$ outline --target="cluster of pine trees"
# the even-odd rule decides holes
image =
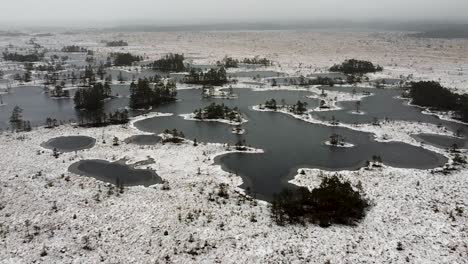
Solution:
[[[30,121],[26,121],[22,119],[22,115],[23,109],[18,106],[15,106],[11,114],[10,119],[10,123],[12,130],[18,131],[31,131],[32,128],[31,125]]]
[[[111,88],[108,82],[105,83],[96,83],[88,88],[82,88],[76,91],[74,98],[75,106],[79,111],[79,124],[82,126],[103,126],[111,124],[124,124],[128,122],[129,118],[129,112],[126,110],[117,110],[112,113],[104,113],[104,99],[111,97]]]
[[[275,99],[270,99],[272,100],[267,100],[265,103],[265,108],[273,110],[277,110],[277,103]]]
[[[300,115],[304,114],[307,110],[307,102],[303,102],[299,101],[295,104],[290,106],[289,108],[290,112],[293,112],[295,114]]]
[[[205,73],[202,71],[191,68],[189,75],[185,77],[185,83],[192,84],[205,85],[220,86],[225,84],[229,82],[228,81],[226,71],[224,67],[219,68],[221,69],[216,69],[212,68],[207,72]]]
[[[464,95],[457,94],[452,92],[448,89],[441,86],[440,83],[433,81],[421,81],[411,83],[409,94],[410,98],[412,99],[412,103],[421,106],[432,108],[437,110],[448,111],[454,111],[457,113],[457,117],[463,121],[468,122],[468,95],[464,94]]]
[[[27,70],[23,75],[21,75],[18,73],[15,74],[13,78],[15,78],[13,79],[22,83],[23,82],[28,82],[32,81],[32,75],[31,71]]]
[[[363,74],[377,72],[382,71],[383,69],[380,65],[375,66],[372,62],[361,60],[351,59],[345,61],[341,64],[332,66],[329,70],[332,72],[341,72],[347,74]]]
[[[227,68],[238,68],[239,61],[240,60],[234,59],[231,57],[225,57],[222,61],[218,61],[217,64],[219,66],[221,66]]]
[[[237,107],[236,107],[232,109],[228,107],[223,104],[219,104],[213,103],[202,109],[198,109],[194,111],[194,118],[202,120],[203,119],[224,119],[232,121],[236,120],[240,122],[241,118]]]
[[[86,110],[91,111],[102,109],[103,105],[103,100],[111,96],[111,88],[108,82],[104,83],[104,84],[100,83],[96,83],[89,88],[83,88],[79,89],[75,92],[74,99],[75,107],[78,109],[82,109]]]
[[[319,187],[310,191],[304,187],[300,187],[295,190],[285,190],[274,196],[270,206],[272,219],[279,225],[292,224],[305,224],[309,222],[318,224],[323,227],[327,227],[332,224],[353,225],[365,216],[365,211],[369,204],[366,200],[362,198],[360,193],[354,190],[349,182],[341,182],[337,176],[329,178],[324,178]]]
[[[157,70],[165,72],[181,72],[186,71],[186,66],[185,68],[184,61],[185,59],[183,54],[172,54],[172,53],[165,56],[160,59],[153,62],[152,67],[155,70]]]
[[[265,58],[261,58],[258,56],[253,57],[255,58],[244,58],[242,61],[242,63],[249,64],[253,64],[267,66],[271,66],[273,63],[269,59]]]
[[[121,110],[117,110],[112,113],[107,114],[103,111],[103,107],[99,109],[93,111],[83,110],[79,112],[79,125],[87,127],[98,127],[102,126],[120,124],[124,124],[128,123],[129,119],[129,113],[127,109]]]
[[[160,104],[168,102],[172,102],[176,100],[177,93],[176,86],[175,82],[169,81],[168,82],[160,81],[156,83],[152,83],[149,79],[145,78],[143,79],[139,79],[136,83],[132,82],[130,86],[130,108],[135,109],[147,109],[151,107],[160,105]]]
[[[64,86],[65,86],[65,82],[63,80],[62,83],[59,85],[55,86],[55,89],[51,91],[51,97],[58,97],[56,98],[66,97],[66,98],[70,97],[69,91],[67,90],[63,90]]]
[[[135,56],[130,53],[111,53],[111,57],[113,57],[115,66],[131,66],[134,62],[138,62],[142,60],[143,58],[140,56]]]

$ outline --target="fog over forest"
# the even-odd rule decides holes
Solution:
[[[204,0],[197,1],[187,0],[159,1],[147,0],[119,1],[111,0],[84,0],[80,1],[60,0],[22,0],[20,1],[3,1],[0,22],[5,26],[91,26],[96,27],[135,24],[181,25],[191,24],[257,22],[280,22],[285,23],[295,21],[327,21],[340,20],[365,21],[433,21],[448,22],[467,21],[468,1],[464,0],[383,0],[379,1],[363,0],[348,1],[328,0],[292,0],[288,1],[274,0],[259,0],[255,1],[243,0],[234,1]]]

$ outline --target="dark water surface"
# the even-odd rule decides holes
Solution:
[[[254,91],[247,89],[233,89],[240,97],[235,100],[211,99],[202,99],[200,90],[180,90],[178,96],[180,101],[158,107],[155,111],[174,114],[174,116],[153,118],[140,121],[135,124],[141,130],[157,134],[167,129],[177,129],[184,132],[187,138],[196,139],[200,142],[218,142],[233,145],[239,141],[245,141],[247,145],[265,150],[265,154],[229,154],[218,157],[217,161],[228,171],[241,175],[245,182],[242,187],[250,189],[259,196],[268,197],[284,188],[292,186],[285,183],[290,176],[295,174],[298,167],[324,168],[329,170],[356,169],[362,166],[375,155],[382,156],[384,163],[396,167],[430,169],[444,164],[447,160],[442,156],[422,148],[401,143],[384,143],[376,142],[371,134],[355,131],[349,129],[311,124],[280,113],[252,111],[251,106],[265,103],[266,100],[273,98],[280,102],[283,98],[289,105],[299,100],[308,102],[308,108],[316,108],[320,102],[316,99],[308,99],[309,92],[301,91]],[[468,126],[442,120],[436,117],[422,114],[420,109],[406,105],[403,100],[393,99],[402,92],[398,90],[356,88],[357,92],[371,91],[374,95],[363,99],[360,107],[365,115],[354,115],[350,113],[355,107],[355,102],[344,102],[339,104],[345,109],[337,111],[314,113],[315,117],[328,121],[332,116],[344,123],[370,123],[375,118],[383,119],[417,121],[441,125],[454,132],[461,127],[468,133]],[[8,105],[0,108],[0,127],[7,127],[12,108],[16,105],[22,106],[24,119],[31,120],[33,124],[42,125],[47,117],[63,120],[76,119],[77,114],[70,99],[58,100],[50,99],[43,91],[41,87],[16,87],[13,94],[3,96]],[[237,106],[249,121],[242,126],[247,130],[245,135],[231,134],[231,126],[221,123],[188,121],[178,116],[208,105],[213,102],[223,103],[230,107]],[[112,85],[113,93],[121,96],[105,102],[106,111],[111,111],[128,106],[128,85]],[[356,146],[352,148],[334,148],[324,144],[333,133],[341,134],[349,142]],[[101,174],[101,169],[105,167],[102,163],[95,162],[79,167],[89,174]],[[121,172],[135,174],[120,165],[110,165],[109,168],[119,176]],[[155,138],[138,137],[134,139],[129,139],[132,143],[151,144]],[[325,90],[337,90],[351,93],[353,88],[333,87]],[[139,183],[151,178],[137,176]],[[108,180],[113,175],[101,176]],[[127,177],[120,180],[130,181]]]
[[[136,136],[132,136],[124,140],[124,142],[129,144],[144,145],[154,145],[160,142],[162,138],[156,135],[134,135]]]
[[[87,149],[92,148],[95,144],[96,140],[93,138],[85,136],[67,136],[65,137],[59,137],[53,138],[42,144],[43,147],[51,149],[57,148],[56,149],[61,152],[71,152],[79,150]]]
[[[451,148],[454,144],[458,147],[456,148],[461,148],[463,149],[468,148],[468,142],[465,138],[451,137],[446,136],[442,135],[432,134],[415,134],[417,135],[412,135],[412,137],[419,141],[441,148]]]
[[[238,100],[206,99],[201,100],[198,90],[186,90],[179,93],[180,103],[167,105],[157,108],[161,112],[172,112],[174,116],[153,118],[140,121],[135,124],[139,129],[149,132],[159,133],[167,129],[175,128],[184,132],[187,138],[194,139],[204,142],[216,142],[234,144],[240,140],[245,140],[247,145],[265,150],[265,154],[249,154],[243,153],[227,154],[217,158],[217,162],[226,170],[240,175],[244,181],[243,188],[248,188],[258,196],[266,198],[286,187],[292,186],[285,183],[296,171],[300,167],[324,168],[330,170],[356,169],[364,165],[367,160],[371,160],[373,155],[379,155],[383,157],[384,163],[395,167],[428,169],[442,165],[447,161],[444,157],[422,148],[402,143],[382,143],[374,141],[371,134],[360,132],[338,127],[330,127],[312,124],[296,119],[284,114],[271,112],[260,112],[251,110],[251,106],[263,103],[268,99],[275,98],[278,102],[284,99],[288,103],[293,103],[299,100],[308,102],[310,109],[318,106],[318,100],[304,98],[310,93],[301,91],[275,91],[259,92],[243,89],[234,89],[240,95]],[[242,126],[247,130],[246,134],[240,136],[231,133],[231,125],[214,122],[200,122],[183,120],[178,114],[188,113],[213,102],[222,102],[231,107],[237,106],[249,121]],[[354,148],[334,148],[324,144],[334,132],[345,137],[347,142],[354,144]],[[392,109],[380,109],[382,103],[370,101],[377,109],[373,109],[369,106],[364,110],[373,115],[379,115],[396,117]],[[414,111],[410,116],[404,116],[404,120],[416,120],[420,118],[433,118]],[[391,101],[395,104],[405,108],[402,101],[390,98],[386,95],[374,98],[381,100]],[[343,111],[343,120],[349,121],[356,116],[345,114],[352,109]],[[391,92],[392,96],[399,94],[395,91]],[[363,118],[362,122],[368,121]]]
[[[162,182],[161,178],[152,170],[135,169],[128,165],[118,162],[110,162],[103,160],[83,160],[73,164],[69,167],[69,171],[76,174],[95,178],[99,180],[117,185],[132,186],[139,185],[148,186]]]

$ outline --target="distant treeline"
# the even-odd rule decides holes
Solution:
[[[226,68],[237,68],[239,65],[239,63],[250,64],[267,66],[271,66],[272,62],[266,58],[261,58],[257,56],[253,58],[244,58],[244,59],[240,61],[231,57],[225,57],[222,61],[218,61],[217,64],[219,66],[223,66]]]
[[[44,56],[44,54],[37,53],[27,54],[23,54],[13,53],[3,52],[3,56],[4,60],[20,62],[33,62],[40,61]]]
[[[430,30],[423,32],[414,34],[410,34],[410,36],[414,37],[425,38],[445,38],[449,39],[456,38],[468,38],[468,25],[466,24],[462,24],[458,25],[452,25],[440,26],[443,28],[441,28]]]
[[[288,85],[308,86],[311,85],[326,85],[333,86],[337,83],[342,83],[342,80],[338,79],[334,79],[327,77],[323,77],[319,76],[315,78],[307,78],[303,76],[298,77],[300,78],[284,78],[284,81],[279,84]],[[279,85],[277,79],[273,78],[274,79],[271,79],[272,86],[277,86]]]
[[[122,40],[117,40],[119,41],[110,41],[106,42],[106,46],[109,47],[115,47],[128,46],[128,43]]]
[[[66,46],[62,48],[62,52],[80,52],[87,53],[88,51],[87,49],[79,46],[71,45],[70,46]]]
[[[247,58],[243,59],[242,63],[249,64],[253,64],[267,66],[271,66],[273,64],[272,61],[271,61],[266,58],[261,58],[257,56],[253,58]]]
[[[447,111],[455,111],[457,116],[456,117],[465,122],[468,122],[468,95],[466,94],[461,95],[452,92],[448,89],[441,86],[440,83],[433,81],[421,81],[412,83],[409,91],[409,95],[412,100],[412,103],[421,106],[432,108],[436,110]]]
[[[341,72],[347,74],[363,74],[377,72],[382,71],[383,69],[380,65],[375,66],[372,62],[362,60],[350,59],[351,60],[347,60],[341,64],[336,65],[332,66],[329,70],[332,72]]]

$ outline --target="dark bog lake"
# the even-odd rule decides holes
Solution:
[[[161,178],[152,170],[138,169],[133,168],[129,165],[118,162],[110,162],[103,160],[83,160],[73,164],[69,167],[69,171],[76,174],[95,178],[99,180],[117,185],[132,186],[141,185],[148,186],[162,182]]]
[[[415,134],[417,135],[412,135],[412,137],[421,142],[425,143],[441,148],[450,148],[454,146],[455,145],[459,148],[468,148],[468,143],[466,139],[464,138],[450,137],[442,135],[434,134]]]
[[[178,102],[160,106],[153,111],[175,114],[173,116],[159,117],[144,120],[134,123],[138,128],[146,132],[157,134],[167,129],[176,129],[182,131],[188,139],[196,139],[200,142],[214,142],[234,144],[245,140],[246,144],[264,150],[265,154],[252,154],[242,153],[228,154],[218,157],[216,162],[222,165],[225,170],[240,175],[244,181],[243,188],[249,189],[259,197],[268,197],[286,187],[293,187],[286,182],[294,175],[299,167],[323,168],[329,170],[356,169],[362,166],[375,155],[380,155],[385,164],[397,167],[428,169],[443,165],[446,161],[445,157],[420,147],[401,143],[386,143],[376,142],[371,134],[338,127],[330,127],[308,123],[281,113],[252,111],[251,106],[261,104],[273,97],[279,103],[283,98],[289,105],[299,100],[307,102],[310,109],[319,106],[319,100],[305,98],[310,92],[303,91],[253,91],[249,89],[233,89],[240,97],[234,100],[214,99],[203,99],[199,90],[191,89],[178,91]],[[339,104],[345,109],[336,111],[313,113],[315,117],[324,120],[330,120],[332,116],[344,123],[370,123],[375,118],[383,119],[417,121],[428,123],[439,124],[454,132],[461,127],[467,133],[468,127],[457,123],[441,120],[434,116],[422,114],[420,109],[406,105],[403,100],[395,99],[402,91],[393,89],[378,89],[356,88],[357,92],[371,91],[374,95],[362,100],[361,109],[365,115],[354,115],[350,113],[355,107],[355,102],[344,102]],[[49,116],[60,120],[77,119],[72,100],[53,100],[43,93],[40,87],[23,87],[14,89],[15,93],[5,96],[8,106],[0,108],[0,124],[8,125],[8,118],[14,105],[18,103],[24,110],[24,119],[29,119],[35,124],[44,124],[45,118]],[[230,107],[237,106],[249,121],[242,126],[247,130],[244,135],[232,134],[230,125],[214,122],[201,122],[185,120],[177,115],[192,112],[196,109],[209,105],[213,102],[223,103]],[[113,94],[118,94],[122,96],[105,102],[105,108],[109,111],[128,106],[128,85],[113,85]],[[346,141],[355,145],[351,148],[334,148],[323,144],[334,133],[344,136]],[[106,166],[95,162],[83,167],[85,172],[90,170],[95,174],[100,174],[103,167],[108,168],[117,174],[119,169],[126,173],[131,173],[121,166]],[[354,88],[332,87],[324,90],[337,90],[351,93]],[[157,139],[138,138],[130,141],[145,144]]]
[[[86,149],[92,148],[95,144],[96,140],[93,138],[85,136],[67,136],[65,137],[61,137],[53,138],[42,144],[43,147],[50,149],[56,149],[61,152],[69,152]]]
[[[205,142],[216,142],[234,144],[240,140],[245,140],[247,145],[265,150],[265,154],[256,154],[240,153],[228,154],[218,157],[216,162],[222,165],[225,170],[240,175],[244,181],[243,188],[248,189],[260,197],[267,199],[273,194],[286,187],[293,187],[286,182],[297,173],[297,168],[303,167],[320,168],[331,170],[354,169],[360,168],[375,155],[380,155],[383,159],[385,164],[397,167],[428,169],[440,166],[447,161],[445,157],[422,148],[402,143],[381,143],[374,140],[372,134],[365,133],[338,127],[331,127],[313,124],[302,121],[281,113],[252,111],[251,106],[263,103],[268,99],[274,98],[278,101],[285,99],[287,103],[294,103],[298,100],[307,101],[310,108],[318,107],[318,100],[304,98],[310,92],[298,91],[254,91],[246,89],[234,89],[240,95],[238,100],[206,99],[200,100],[199,90],[185,90],[178,94],[182,102],[159,107],[157,111],[174,113],[174,116],[152,118],[140,121],[135,124],[141,130],[154,133],[159,133],[166,129],[177,129],[183,131],[187,138]],[[231,126],[222,123],[189,121],[182,119],[178,114],[188,113],[213,102],[222,102],[231,107],[237,106],[249,121],[243,125],[247,132],[243,135],[236,135],[231,133]],[[393,113],[394,108],[380,109],[381,103],[372,101],[373,96],[368,98],[370,104],[378,109],[369,108],[364,110],[372,115],[361,122],[371,122],[374,115],[380,118],[390,115],[396,118],[399,112],[403,120],[416,120],[420,118],[432,121],[440,121],[415,111],[406,116],[405,108],[415,109],[404,105],[402,100],[392,99],[399,91],[382,90],[386,95],[373,97],[378,100],[392,101],[401,107],[398,113]],[[344,136],[346,140],[356,146],[351,148],[334,148],[323,144],[334,133]],[[345,114],[353,108],[343,111],[343,120],[353,124],[355,116]]]
[[[156,135],[134,135],[136,136],[132,136],[124,140],[124,142],[129,144],[144,145],[154,145],[160,142],[162,138]]]
[[[73,97],[74,91],[70,90],[71,98],[69,99],[54,99],[44,92],[43,87],[37,86],[23,86],[12,89],[12,93],[2,95],[5,106],[0,107],[0,129],[5,129],[10,126],[9,121],[13,108],[17,105],[23,109],[22,115],[24,120],[29,120],[33,126],[38,126],[45,125],[46,118],[50,117],[51,118],[66,122],[78,120],[78,112],[74,107]],[[108,112],[123,108],[128,105],[128,99],[125,95],[129,95],[129,90],[128,86],[116,85],[112,85],[113,95],[123,95],[123,97],[115,98],[111,100],[106,100],[104,104],[104,110]]]

